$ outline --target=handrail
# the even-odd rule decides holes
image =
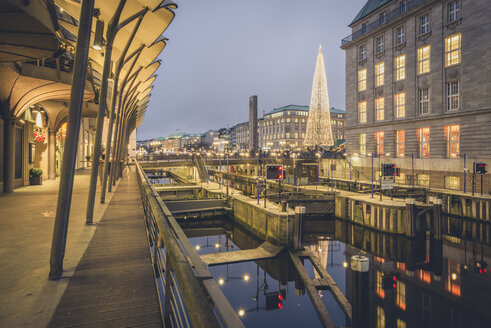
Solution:
[[[187,320],[188,316],[193,327],[221,327],[223,322],[226,327],[244,327],[242,322],[226,298],[208,270],[207,266],[201,259],[189,241],[170,211],[160,198],[158,193],[149,182],[140,164],[136,161],[137,171],[150,245],[152,249],[152,258],[157,282],[161,284],[157,289],[164,302],[161,306],[161,310],[165,325],[184,327],[191,326]],[[161,276],[160,272],[165,272],[165,277]]]
[[[341,47],[342,47],[366,34],[374,30],[380,26],[384,25],[407,13],[421,4],[428,1],[433,1],[431,0],[409,0],[405,7],[399,7],[383,16],[383,19],[379,18],[375,21],[369,24],[363,26],[357,31],[341,40]]]

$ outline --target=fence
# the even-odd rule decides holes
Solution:
[[[152,251],[152,258],[164,325],[168,327],[244,327],[242,322],[224,295],[208,270],[207,266],[201,259],[170,212],[148,180],[145,173],[137,161],[138,178],[147,229],[149,245]]]

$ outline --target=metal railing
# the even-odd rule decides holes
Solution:
[[[140,190],[147,229],[148,239],[152,255],[152,259],[161,308],[162,318],[166,327],[244,327],[242,322],[224,295],[208,270],[207,265],[203,262],[170,212],[148,180],[140,164],[136,162]]]
[[[405,6],[399,7],[383,16],[381,16],[375,21],[369,24],[363,26],[357,31],[342,40],[341,46],[344,46],[353,41],[370,32],[383,25],[387,24],[417,7],[421,4],[427,2],[434,1],[432,0],[409,0]]]

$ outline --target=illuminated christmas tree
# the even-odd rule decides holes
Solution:
[[[310,148],[328,148],[334,145],[331,128],[330,108],[324,63],[324,61],[320,45],[313,81],[312,90],[309,113],[306,132],[303,146]]]

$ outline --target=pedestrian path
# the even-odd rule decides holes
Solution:
[[[97,225],[104,213],[114,193],[108,193],[105,204],[100,204],[97,192],[94,214],[94,225],[87,226],[85,215],[90,176],[90,169],[82,169],[76,171],[73,190],[64,264],[64,271],[61,279],[53,281],[48,281],[50,253],[59,184],[59,180],[44,180],[42,185],[19,187],[11,194],[0,194],[0,327],[45,327],[48,323],[89,243],[97,229]]]
[[[162,327],[160,309],[149,251],[141,201],[136,173],[132,172],[122,180],[106,211],[61,300],[50,322],[48,327],[71,327],[75,326],[92,327]]]

